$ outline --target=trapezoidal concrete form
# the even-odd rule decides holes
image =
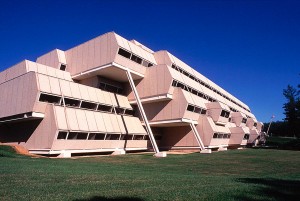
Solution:
[[[225,150],[229,147],[237,148],[253,142],[259,137],[263,124],[258,122],[248,106],[170,53],[166,51],[155,52],[134,40],[128,41],[112,31],[65,51],[56,49],[37,58],[36,62],[25,60],[5,70],[0,73],[0,89],[1,93],[0,102],[0,143],[24,145],[31,153],[54,155],[68,157],[76,153],[87,153],[110,152],[117,154],[123,154],[127,151],[152,150],[156,152],[156,156],[161,157],[166,155],[159,150],[182,149],[195,149],[209,154],[209,149]]]

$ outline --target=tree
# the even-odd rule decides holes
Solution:
[[[288,122],[288,131],[291,135],[295,136],[294,135],[300,136],[299,123],[300,125],[300,106],[299,91],[292,86],[290,85],[288,85],[286,89],[283,90],[283,94],[287,100],[287,104],[286,102],[283,107],[285,116],[286,116],[284,120]]]

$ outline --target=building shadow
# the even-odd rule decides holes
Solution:
[[[139,198],[125,197],[115,197],[111,198],[100,196],[95,196],[90,198],[84,199],[76,199],[73,201],[142,201],[144,200]]]
[[[254,185],[258,187],[258,188],[255,193],[255,196],[246,194],[235,198],[238,200],[249,201],[262,201],[267,199],[268,200],[281,201],[285,201],[289,200],[290,201],[296,200],[298,201],[300,197],[300,181],[294,180],[269,179],[265,178],[242,178],[237,181],[245,184]]]

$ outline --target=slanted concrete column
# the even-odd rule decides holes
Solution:
[[[145,113],[141,102],[137,91],[133,80],[131,74],[127,68],[126,72],[131,88],[134,94],[135,98],[137,102],[138,109],[139,109],[141,116],[145,124],[146,129],[150,140],[153,148],[155,152],[155,155],[153,156],[160,157],[166,157],[167,154],[164,152],[159,152],[159,150],[153,134],[147,118]]]
[[[200,147],[200,153],[211,153],[211,150],[209,149],[205,149],[204,145],[200,136],[194,124],[195,123],[190,123],[190,127],[191,127],[194,134],[197,142],[198,142],[198,144]]]

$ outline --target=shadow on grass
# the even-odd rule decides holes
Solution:
[[[139,198],[123,197],[115,197],[111,198],[99,196],[95,196],[90,198],[84,199],[76,199],[73,201],[142,201],[144,200]]]
[[[283,201],[292,200],[296,200],[298,201],[300,197],[300,181],[292,180],[269,179],[256,178],[244,178],[237,180],[240,182],[247,184],[252,184],[258,186],[258,190],[256,190],[255,195],[250,195],[246,194],[238,197],[237,199],[240,200],[249,201],[268,200]]]

